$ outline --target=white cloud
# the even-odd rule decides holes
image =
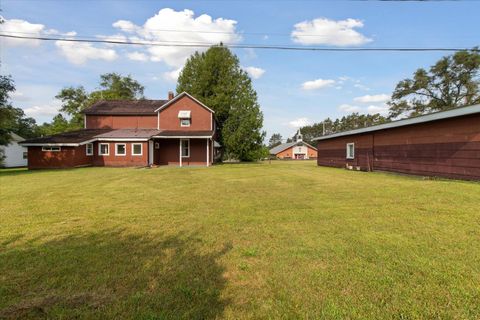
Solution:
[[[5,19],[0,16],[0,18],[4,19],[4,23],[0,25],[0,31],[3,33],[12,35],[37,37],[41,35],[45,28],[44,24],[34,24],[24,20],[18,19]],[[7,46],[38,46],[41,44],[40,40],[29,39],[25,39],[3,38],[3,44]]]
[[[329,87],[335,84],[335,80],[327,79],[315,79],[317,80],[307,81],[302,84],[302,89],[307,90],[315,90],[327,87]]]
[[[362,90],[369,91],[370,89],[370,88],[366,86],[359,83],[355,83],[354,86],[354,87]]]
[[[127,56],[130,60],[139,61],[146,61],[148,60],[148,56],[144,53],[136,51],[128,53],[127,52]]]
[[[213,45],[221,42],[226,43],[235,43],[241,41],[241,36],[236,31],[236,21],[222,18],[212,19],[212,17],[205,14],[195,17],[193,11],[186,9],[182,11],[178,11],[168,8],[164,8],[151,18],[147,19],[143,26],[138,26],[131,22],[124,20],[119,20],[112,25],[125,33],[133,34],[128,38],[133,41],[175,42],[194,43],[208,43]],[[147,48],[147,52],[151,61],[163,62],[170,66],[178,68],[182,66],[190,55],[196,51],[206,50],[207,48],[202,49],[191,47],[171,47],[151,46]]]
[[[383,115],[384,115],[388,114],[389,108],[389,106],[387,105],[379,105],[381,106],[375,105],[371,105],[367,107],[367,109],[368,113],[372,114],[379,113]]]
[[[331,20],[324,18],[319,18],[309,21],[305,21],[295,24],[291,36],[293,41],[305,45],[312,45],[319,44],[339,46],[360,45],[373,41],[369,38],[368,38],[354,29],[363,27],[363,21],[355,19],[338,20],[340,21]]]
[[[388,101],[390,98],[390,96],[386,94],[379,94],[377,95],[366,95],[354,98],[355,103],[356,102],[363,103],[380,103]]]
[[[361,107],[353,105],[347,104],[342,104],[337,108],[341,111],[347,113],[359,112],[361,111]]]
[[[17,101],[26,101],[30,100],[30,98],[26,96],[23,92],[17,90],[10,94],[11,99]]]
[[[172,82],[176,82],[177,81],[179,76],[182,69],[181,67],[177,69],[176,69],[166,72],[163,73],[163,78],[167,80],[168,81]]]
[[[245,67],[243,68],[253,79],[257,79],[261,77],[265,72],[265,70],[261,68],[250,66],[249,67]]]
[[[111,61],[115,60],[118,56],[115,50],[111,49],[101,48],[95,47],[89,43],[81,43],[60,41],[56,41],[55,44],[60,50],[60,51],[67,59],[71,63],[79,65],[84,64],[87,60],[92,59]]]
[[[299,128],[305,126],[310,125],[311,121],[306,117],[303,117],[299,118],[289,122],[288,125],[293,128]]]
[[[46,116],[53,116],[59,113],[59,111],[60,107],[58,105],[54,104],[49,104],[45,105],[38,105],[30,107],[24,109],[24,111],[26,115],[31,117]]]

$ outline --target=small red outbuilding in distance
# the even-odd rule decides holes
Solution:
[[[430,176],[475,180],[480,179],[480,105],[474,105],[393,122],[319,137],[314,139],[317,143],[318,155],[317,162],[319,166],[345,167],[349,169],[371,171],[376,170]]]
[[[294,136],[295,141],[281,144],[269,150],[270,156],[274,156],[279,159],[289,159],[298,160],[315,159],[317,156],[317,149],[314,147],[303,141],[303,137],[299,129],[295,137]]]

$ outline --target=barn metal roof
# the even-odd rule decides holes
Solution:
[[[339,137],[352,135],[365,133],[411,125],[446,119],[463,116],[480,113],[480,104],[471,106],[458,108],[445,111],[436,112],[431,114],[414,117],[407,119],[398,120],[383,124],[357,129],[347,131],[324,136],[318,137],[313,139],[314,141],[325,140]]]

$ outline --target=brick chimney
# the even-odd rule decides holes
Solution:
[[[168,100],[172,100],[174,98],[174,94],[173,91],[169,91],[168,94]]]

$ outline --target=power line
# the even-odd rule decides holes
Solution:
[[[275,50],[309,51],[346,52],[362,52],[376,51],[399,52],[416,52],[439,51],[444,51],[454,52],[467,50],[476,51],[480,50],[477,48],[464,48],[432,47],[428,48],[412,47],[374,47],[368,48],[364,47],[358,48],[351,47],[345,48],[319,47],[304,47],[285,45],[272,45],[250,44],[230,44],[224,43],[224,47],[235,48],[268,49]],[[21,36],[9,34],[0,34],[0,37],[4,38],[8,38],[28,40],[53,41],[89,43],[99,43],[123,45],[159,46],[168,47],[184,47],[201,48],[215,46],[218,44],[203,42],[166,41],[126,41],[102,39],[93,39],[71,38],[32,36]]]

